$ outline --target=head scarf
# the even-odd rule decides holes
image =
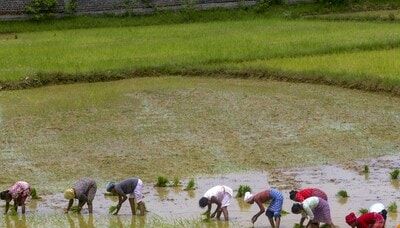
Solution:
[[[107,192],[111,192],[112,190],[115,186],[115,182],[108,182],[106,186],[106,190]]]
[[[253,195],[249,192],[246,192],[244,197],[244,201],[248,203],[253,199]]]
[[[353,212],[351,213],[345,217],[346,221],[347,224],[350,225],[351,225],[357,221],[357,217],[356,216]]]
[[[66,189],[64,193],[64,196],[65,198],[70,200],[75,198],[75,194],[74,189],[70,188],[68,189]]]

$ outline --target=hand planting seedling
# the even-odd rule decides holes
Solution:
[[[207,212],[202,213],[202,221],[206,222],[210,222],[211,220],[211,212],[209,211],[205,211]]]
[[[237,193],[236,198],[239,198],[244,197],[245,193],[247,192],[251,192],[251,187],[247,185],[240,185]]]
[[[359,211],[360,214],[363,214],[368,213],[368,209],[364,208],[361,208]]]
[[[118,206],[110,206],[109,209],[109,214],[114,214],[117,210]]]

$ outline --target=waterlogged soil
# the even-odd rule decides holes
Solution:
[[[64,216],[63,211],[67,203],[60,194],[46,195],[41,201],[36,200],[29,202],[29,209],[26,217],[3,217],[6,227],[23,227],[28,224],[40,224],[40,215],[45,218],[42,223],[50,225],[68,225],[72,228],[76,222],[77,227],[105,226],[116,227],[139,227],[147,225],[155,226],[166,225],[216,227],[251,227],[250,219],[258,210],[258,206],[246,204],[241,198],[234,198],[229,208],[230,222],[217,221],[203,222],[200,214],[204,211],[198,207],[198,200],[208,188],[220,184],[226,184],[236,190],[242,184],[251,186],[254,192],[259,192],[271,187],[280,189],[285,194],[284,210],[290,212],[290,208],[293,202],[288,197],[290,190],[305,187],[317,187],[324,190],[327,194],[333,220],[338,227],[347,227],[344,221],[344,217],[351,212],[359,213],[359,209],[368,207],[374,203],[381,202],[387,205],[393,202],[399,203],[400,198],[398,194],[400,185],[398,180],[392,181],[389,174],[393,169],[400,167],[400,156],[387,156],[374,159],[355,161],[354,165],[350,166],[334,165],[280,170],[278,169],[268,173],[264,172],[247,172],[196,178],[197,189],[189,191],[183,191],[184,186],[176,187],[159,188],[146,184],[144,190],[145,200],[148,212],[145,217],[137,216],[130,216],[130,209],[127,202],[123,205],[119,216],[108,215],[108,208],[117,203],[117,198],[113,196],[105,196],[104,191],[101,187],[96,196],[93,216],[88,216],[86,207],[82,212],[82,216],[72,213]],[[282,228],[290,228],[299,221],[300,216],[288,213],[282,217]],[[393,227],[400,222],[397,213],[389,213],[387,227]],[[269,224],[265,216],[261,216],[254,227],[264,227]],[[348,198],[342,198],[335,195],[341,190],[346,190],[349,196]],[[368,165],[370,170],[368,174],[363,173],[363,165]]]

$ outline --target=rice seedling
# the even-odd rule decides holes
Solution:
[[[303,228],[300,224],[296,223],[293,225],[293,228]]]
[[[109,214],[114,214],[116,211],[118,207],[116,206],[110,206],[109,209]]]
[[[180,185],[180,179],[177,177],[175,177],[173,181],[173,182],[172,186],[175,187],[181,186]]]
[[[157,181],[155,186],[158,187],[167,187],[169,182],[169,181],[166,177],[162,176],[158,176]]]
[[[41,199],[41,197],[37,194],[37,190],[35,188],[31,188],[31,190],[30,194],[32,199],[37,200]]]
[[[189,191],[190,190],[194,190],[195,188],[196,183],[195,182],[194,178],[193,178],[191,179],[190,179],[185,189],[183,190]]]
[[[283,210],[282,210],[281,213],[282,216],[285,216],[291,213],[287,212],[289,211]]]
[[[17,211],[14,206],[10,206],[9,213],[9,215],[16,216],[14,215],[18,215]]]
[[[397,213],[397,206],[396,202],[392,202],[388,207],[388,212],[391,213]]]
[[[359,213],[362,214],[364,214],[368,212],[368,209],[366,208],[361,208],[360,210],[359,208]]]
[[[207,212],[202,213],[202,221],[205,222],[210,222],[211,220],[211,212],[209,211],[205,211]]]
[[[336,196],[344,198],[348,198],[349,196],[347,192],[348,191],[342,190],[340,190],[336,195]]]
[[[397,180],[399,178],[400,170],[398,169],[393,170],[391,173],[390,171],[390,176],[392,180]]]
[[[366,174],[367,174],[371,171],[370,170],[368,165],[364,165],[363,173]]]
[[[80,209],[79,206],[75,205],[76,206],[72,206],[70,209],[70,211],[71,211],[75,213],[80,213]]]
[[[245,193],[247,192],[251,192],[251,187],[247,185],[240,185],[238,189],[236,197],[239,198],[244,197]]]

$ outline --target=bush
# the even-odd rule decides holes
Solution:
[[[352,1],[350,0],[320,0],[316,1],[319,2],[329,5],[337,5],[335,6],[342,5],[346,5],[350,3]]]
[[[50,17],[56,12],[57,0],[32,0],[26,7],[25,12],[28,14],[33,16],[33,19],[38,20],[48,18]]]
[[[255,10],[256,12],[261,13],[266,11],[273,5],[279,5],[283,3],[283,1],[281,0],[259,0],[256,5]]]
[[[167,186],[169,182],[167,178],[162,176],[159,176],[157,179],[156,187],[167,187]]]
[[[247,192],[251,192],[251,190],[250,186],[246,185],[240,185],[236,196],[237,198],[244,197],[245,193]]]
[[[77,9],[77,0],[69,0],[66,5],[65,8],[67,13],[70,14],[75,14]]]

